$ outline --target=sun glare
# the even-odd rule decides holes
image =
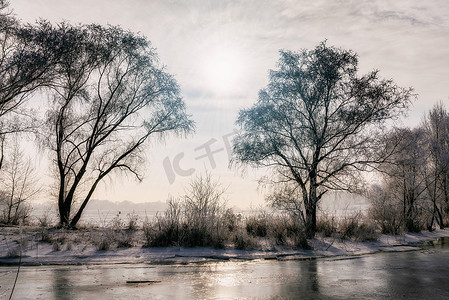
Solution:
[[[242,57],[238,52],[227,49],[221,49],[207,55],[203,60],[201,72],[201,76],[204,80],[204,83],[212,92],[220,94],[229,94],[238,90],[241,88],[242,81],[244,78],[244,69]]]

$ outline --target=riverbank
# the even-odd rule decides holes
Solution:
[[[0,236],[0,265],[12,265],[20,263],[24,265],[81,265],[114,264],[136,264],[140,263],[153,264],[178,264],[201,263],[219,261],[277,260],[303,260],[326,257],[354,256],[380,252],[389,252],[412,251],[421,249],[423,243],[436,240],[442,237],[449,237],[449,229],[411,233],[396,236],[382,235],[375,241],[361,242],[336,238],[328,238],[320,237],[307,241],[312,249],[293,249],[281,246],[269,246],[253,250],[241,250],[230,248],[218,249],[202,247],[189,248],[185,247],[161,247],[145,248],[140,245],[134,246],[124,244],[120,247],[108,250],[100,250],[101,246],[92,241],[92,231],[61,231],[55,240],[46,242],[45,231],[36,227],[26,227],[21,229],[17,227],[3,227]],[[133,238],[138,238],[139,232],[135,232]],[[98,231],[97,236],[106,233]]]

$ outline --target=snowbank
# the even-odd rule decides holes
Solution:
[[[21,265],[74,265],[97,264],[132,264],[137,263],[160,264],[176,264],[199,263],[218,261],[259,260],[269,259],[278,260],[307,259],[330,257],[362,255],[383,251],[385,252],[410,251],[422,249],[423,243],[436,240],[442,237],[449,237],[449,229],[430,232],[426,231],[419,233],[410,233],[398,236],[382,235],[378,241],[366,242],[345,241],[335,238],[317,238],[309,241],[312,250],[290,249],[283,247],[276,247],[264,250],[248,250],[250,251],[231,249],[194,248],[172,247],[150,248],[135,247],[127,248],[118,248],[106,251],[98,251],[95,246],[87,244],[77,244],[71,243],[69,247],[58,249],[52,244],[32,239],[35,231],[25,230],[22,234],[22,241],[27,237],[30,241],[22,244],[22,250]],[[20,249],[19,244],[20,238],[16,230],[9,230],[6,226],[0,236],[0,265],[13,264],[19,264]]]

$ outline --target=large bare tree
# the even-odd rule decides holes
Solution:
[[[95,25],[81,26],[74,26],[64,23],[54,27],[48,24],[41,24],[47,27],[59,40],[55,42],[54,51],[58,52],[59,62],[57,66],[58,79],[54,84],[54,93],[48,116],[48,126],[50,133],[47,144],[54,154],[54,161],[58,182],[58,203],[61,226],[75,227],[99,183],[114,171],[120,171],[132,174],[141,181],[144,143],[152,137],[162,138],[169,134],[186,134],[192,131],[194,126],[185,111],[185,107],[176,80],[160,66],[156,53],[146,38],[124,30],[118,27],[104,27]],[[76,198],[79,202],[77,211],[72,211]]]
[[[274,168],[277,186],[285,184],[288,188],[288,192],[278,192],[275,203],[282,208],[294,209],[304,222],[307,236],[311,238],[315,235],[317,206],[318,202],[328,190],[355,190],[361,172],[370,166],[374,167],[388,155],[385,151],[376,151],[379,145],[378,136],[386,122],[401,115],[409,106],[412,89],[398,87],[393,81],[380,79],[376,70],[361,77],[357,76],[358,58],[354,52],[328,46],[323,41],[313,50],[303,50],[298,53],[287,51],[281,51],[277,70],[271,71],[268,86],[260,92],[257,102],[250,108],[241,110],[237,122],[243,129],[234,141],[234,162],[257,167],[269,167]]]

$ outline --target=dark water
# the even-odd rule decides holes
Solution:
[[[268,261],[234,262],[182,265],[121,265],[99,266],[58,266],[22,267],[13,299],[242,299],[262,298],[266,299],[449,299],[449,239],[443,239],[422,250],[402,253],[382,253],[358,257],[310,260],[311,261]],[[15,267],[0,267],[0,297],[8,298],[16,271]],[[153,283],[125,283],[130,280],[137,281],[161,281]]]

